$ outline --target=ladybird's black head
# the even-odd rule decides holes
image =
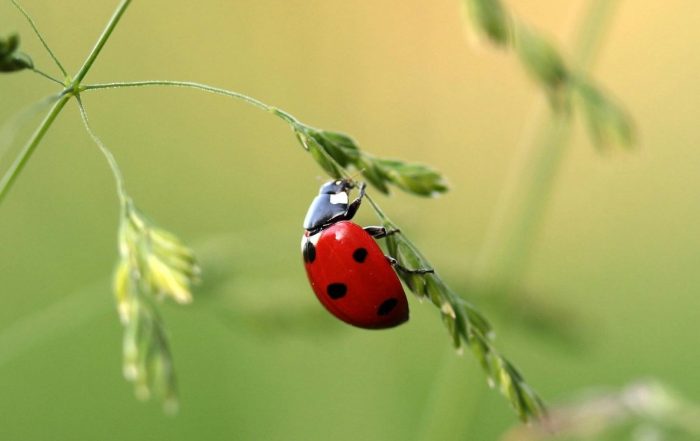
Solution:
[[[349,201],[349,191],[356,186],[353,181],[346,179],[339,180],[329,181],[321,186],[318,196],[313,200],[304,220],[304,228],[308,231],[315,232],[337,221],[351,218],[354,212],[348,213]]]
[[[339,180],[335,180],[327,182],[322,185],[320,189],[319,194],[337,194],[343,192],[347,192],[351,189],[355,187],[355,184],[351,181],[347,179],[343,179]]]

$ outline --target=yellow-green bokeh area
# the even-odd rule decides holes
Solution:
[[[90,82],[154,79],[193,80],[243,92],[288,111],[312,126],[349,132],[369,153],[429,163],[448,177],[452,191],[439,199],[420,199],[401,193],[377,200],[453,286],[494,318],[499,345],[550,404],[567,400],[590,388],[620,387],[640,378],[657,378],[692,400],[700,401],[698,337],[700,220],[700,99],[700,60],[694,43],[700,39],[700,6],[693,0],[620,2],[593,74],[632,111],[641,135],[638,150],[596,153],[582,128],[577,128],[556,182],[524,282],[531,303],[545,304],[576,338],[557,338],[557,331],[534,332],[468,291],[474,263],[515,156],[532,127],[533,109],[541,94],[512,54],[473,44],[463,26],[458,1],[251,1],[133,2],[85,81]],[[0,208],[0,440],[125,440],[129,439],[208,440],[495,440],[517,421],[504,400],[487,386],[471,355],[454,356],[435,308],[411,299],[411,322],[394,330],[374,333],[350,328],[324,313],[308,286],[299,251],[301,220],[324,175],[277,118],[234,100],[189,90],[144,89],[92,92],[83,97],[96,132],[114,152],[125,173],[127,188],[144,213],[194,246],[204,263],[203,282],[192,306],[164,306],[180,386],[181,408],[177,417],[165,416],[156,402],[139,403],[121,373],[121,332],[109,281],[116,259],[118,204],[109,168],[83,129],[75,103],[68,104]],[[75,73],[100,33],[117,2],[25,0],[25,5],[64,64]],[[586,1],[508,1],[516,13],[557,40],[565,52]],[[55,85],[27,72],[0,77],[0,121],[5,121],[19,109],[56,90]],[[41,69],[55,71],[29,28],[8,1],[0,3],[0,32],[20,31],[23,46]],[[361,224],[378,223],[368,206],[356,217]],[[3,172],[20,147],[17,142],[0,161]],[[18,132],[24,141],[39,120],[38,116]]]

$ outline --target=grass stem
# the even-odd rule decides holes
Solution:
[[[64,77],[68,76],[67,72],[58,59],[54,53],[50,48],[40,32],[37,27],[34,21],[25,9],[15,0],[11,0],[11,2],[26,19],[31,27],[50,56],[56,65],[62,73]],[[63,83],[59,81],[60,84],[64,84]]]
[[[50,80],[55,83],[60,84],[58,85],[64,86],[63,82],[40,70],[32,66],[31,70],[41,76]]]
[[[535,114],[536,126],[532,135],[523,145],[516,158],[495,213],[495,218],[486,237],[485,243],[480,252],[477,271],[481,283],[486,284],[482,288],[504,296],[509,296],[519,283],[529,258],[538,230],[547,207],[557,173],[565,157],[571,133],[571,125],[568,116],[550,112],[546,103],[541,99]]]
[[[96,134],[90,124],[86,110],[81,98],[76,96],[81,117],[87,132],[104,155],[111,169],[117,185],[117,192],[122,206],[127,202],[128,198],[125,188],[123,175],[112,152]]]
[[[52,107],[44,119],[8,170],[0,180],[0,203],[1,203],[33,153],[56,118],[71,96],[67,94],[62,96]]]
[[[530,254],[536,234],[546,209],[557,173],[565,157],[566,150],[571,134],[571,122],[568,115],[549,112],[545,100],[541,99],[535,117],[535,129],[523,144],[503,192],[488,235],[481,251],[477,269],[482,283],[487,284],[485,289],[497,289],[504,295],[508,295],[518,282]],[[440,376],[436,379],[435,392],[440,398],[431,397],[425,409],[426,414],[440,415],[442,410],[456,416],[441,424],[426,422],[418,433],[418,440],[440,439],[443,425],[449,425],[455,434],[464,434],[476,420],[479,404],[470,402],[478,399],[479,392],[472,392],[477,396],[467,404],[454,386],[446,389],[441,384],[454,385],[458,380],[458,372],[441,367]],[[591,0],[579,29],[574,49],[574,63],[582,69],[589,68],[604,33],[605,25],[610,24],[613,8],[618,0]],[[483,385],[476,379],[470,383],[474,391],[483,390]],[[451,402],[451,408],[434,409],[444,401]]]
[[[569,114],[565,112],[548,112],[544,104],[540,104],[535,117],[535,128],[530,136],[524,142],[505,185],[492,223],[477,263],[477,273],[488,291],[494,291],[507,296],[520,281],[537,238],[542,219],[546,211],[556,177],[565,157],[571,136],[572,122]],[[590,0],[575,39],[572,61],[584,72],[590,69],[607,27],[619,0]]]
[[[132,0],[123,0],[118,6],[93,49],[82,66],[69,87],[63,90],[58,100],[53,106],[43,121],[37,128],[32,136],[8,170],[0,180],[0,205],[16,180],[31,156],[69,99],[74,96],[79,89],[81,81],[88,72],[128,6]],[[33,21],[15,0],[11,1],[27,19],[54,60],[65,74],[65,71],[56,58],[37,29]]]
[[[281,118],[290,124],[299,124],[299,120],[287,113],[275,107],[242,93],[195,82],[187,81],[163,80],[149,80],[145,81],[119,82],[86,85],[81,87],[81,91],[87,91],[105,89],[132,88],[145,87],[175,87],[195,89],[211,93],[234,98],[240,100],[260,109],[273,114]]]
[[[73,80],[73,85],[78,87],[92,66],[97,57],[108,40],[120,19],[131,2],[131,0],[122,0],[110,19],[95,45]]]

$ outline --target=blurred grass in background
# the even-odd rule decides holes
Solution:
[[[109,169],[83,129],[74,105],[61,115],[0,210],[0,344],[0,379],[0,439],[84,439],[389,440],[414,438],[428,414],[455,414],[454,439],[494,440],[517,421],[497,394],[480,392],[486,387],[473,359],[454,357],[433,309],[413,301],[410,324],[389,332],[366,332],[344,326],[322,311],[307,284],[298,250],[302,218],[322,174],[298,146],[288,128],[270,116],[239,103],[193,91],[156,89],[95,92],[84,96],[94,128],[117,155],[133,197],[154,219],[193,244],[204,261],[204,283],[192,308],[165,308],[180,383],[181,411],[176,418],[165,417],[156,403],[138,403],[121,375],[121,333],[108,280],[116,257],[117,202]],[[398,194],[380,203],[433,261],[448,281],[468,294],[470,271],[514,155],[540,93],[510,55],[467,44],[457,2],[205,2],[197,5],[155,1],[133,3],[87,79],[91,82],[150,79],[190,79],[244,92],[289,111],[315,126],[350,132],[369,152],[429,163],[447,175],[453,191],[434,201]],[[562,321],[574,323],[575,343],[512,325],[498,336],[500,344],[549,402],[564,400],[591,386],[621,387],[640,377],[662,380],[692,400],[700,401],[697,313],[700,273],[695,269],[699,247],[700,130],[695,122],[700,112],[700,62],[691,43],[700,37],[700,6],[689,0],[660,3],[645,0],[621,4],[594,72],[632,110],[643,142],[636,152],[598,155],[580,129],[558,181],[526,279],[529,301],[551,306]],[[115,6],[109,2],[38,2],[23,2],[69,71],[79,66]],[[584,2],[530,1],[510,5],[528,21],[565,42]],[[30,73],[2,77],[0,121],[56,89]],[[20,30],[25,48],[44,70],[51,65],[20,16],[5,2],[0,3],[0,30]],[[431,391],[450,370],[459,370],[455,402],[431,403]],[[367,207],[357,217],[361,224],[377,223]]]

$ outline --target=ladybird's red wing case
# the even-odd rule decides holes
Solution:
[[[348,221],[341,221],[312,236],[305,235],[302,240],[302,249],[306,271],[314,292],[322,304],[336,317],[354,326],[371,329],[378,329],[394,327],[408,320],[408,303],[399,279],[377,243],[361,226]]]

